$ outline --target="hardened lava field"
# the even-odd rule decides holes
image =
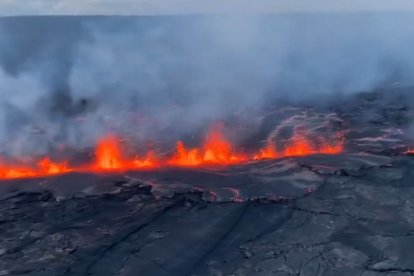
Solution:
[[[233,276],[410,276],[414,275],[414,84],[413,80],[414,18],[410,12],[328,12],[325,12],[266,15],[70,16],[21,16],[0,17],[0,275],[71,276],[188,276],[192,275]],[[40,6],[42,1],[22,4],[27,9]],[[135,1],[152,10],[151,1]],[[59,1],[54,6],[55,12],[66,7]]]
[[[292,274],[315,275],[319,273],[346,275],[409,275],[414,269],[410,255],[414,229],[413,180],[413,159],[407,152],[410,147],[407,136],[403,131],[411,120],[412,111],[405,103],[385,96],[385,91],[351,96],[335,113],[342,121],[342,130],[345,136],[345,151],[335,154],[318,154],[258,160],[223,166],[168,166],[155,169],[96,172],[80,171],[44,177],[9,179],[1,181],[1,247],[0,266],[3,274],[58,275],[175,275],[268,275],[269,271],[276,275],[288,275]],[[392,101],[384,111],[377,108],[384,101]],[[397,89],[393,92],[404,93]]]

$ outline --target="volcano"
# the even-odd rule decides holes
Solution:
[[[257,24],[241,30],[237,20],[215,25],[203,17],[20,17],[0,18],[0,275],[156,275],[414,275],[414,263],[411,258],[414,245],[414,141],[412,137],[414,114],[410,59],[412,32],[411,16],[400,14],[391,16],[327,15],[262,16]],[[383,27],[380,33],[371,31],[373,21]]]
[[[114,137],[104,138],[96,147],[93,163],[78,167],[54,163],[47,159],[42,159],[33,174],[28,176],[8,174],[1,182],[2,227],[3,247],[1,262],[4,271],[38,275],[105,275],[121,273],[127,275],[215,275],[213,271],[254,275],[266,274],[270,271],[294,271],[316,276],[318,271],[337,272],[346,275],[358,273],[382,273],[386,271],[404,272],[413,270],[409,255],[412,229],[411,215],[412,157],[407,153],[411,146],[409,137],[403,130],[412,119],[412,112],[405,99],[412,92],[396,89],[364,93],[348,97],[345,104],[331,107],[329,112],[301,107],[287,108],[296,114],[283,121],[282,125],[300,117],[303,123],[319,118],[319,128],[330,118],[341,126],[331,136],[335,144],[313,148],[311,140],[304,140],[296,133],[291,136],[283,151],[278,150],[277,141],[269,147],[269,139],[248,156],[234,149],[219,131],[209,135],[199,147],[188,149],[184,142],[177,142],[177,148],[162,159],[149,154],[143,159],[125,159],[120,140]],[[284,109],[267,114],[263,121],[280,114]],[[372,121],[372,116],[361,116],[367,112],[378,115],[376,121]],[[393,91],[394,97],[388,97],[388,91]],[[377,108],[385,103],[386,109]]]

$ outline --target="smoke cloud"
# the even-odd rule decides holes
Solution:
[[[167,143],[183,137],[190,137],[214,121],[224,121],[236,115],[244,119],[246,125],[255,125],[258,112],[270,103],[283,99],[320,99],[338,93],[351,93],[391,85],[397,82],[403,85],[413,85],[414,57],[411,53],[414,45],[414,17],[409,13],[343,13],[339,14],[299,14],[271,16],[245,15],[229,16],[91,17],[22,17],[0,18],[0,147],[3,152],[16,156],[43,154],[62,147],[82,149],[93,146],[97,139],[106,133],[116,132],[142,145],[152,141]]]

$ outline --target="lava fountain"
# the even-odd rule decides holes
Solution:
[[[113,135],[109,135],[99,140],[95,148],[94,159],[88,164],[80,166],[70,165],[68,161],[54,162],[48,155],[31,165],[23,162],[8,162],[0,159],[0,179],[32,178],[49,176],[73,172],[91,172],[96,173],[133,170],[145,169],[145,170],[169,167],[222,166],[247,163],[252,161],[319,154],[337,154],[344,151],[344,141],[343,136],[338,134],[331,142],[316,136],[317,144],[314,140],[309,139],[305,132],[295,132],[282,149],[277,149],[273,141],[268,141],[266,145],[255,152],[249,153],[241,151],[226,138],[221,127],[212,127],[199,147],[188,148],[183,141],[177,141],[175,149],[170,156],[158,156],[154,150],[147,151],[142,157],[125,152],[119,137]],[[135,156],[130,158],[124,156]]]
[[[242,154],[235,152],[234,147],[229,141],[225,139],[219,127],[214,127],[208,134],[205,139],[202,147],[198,148],[187,149],[183,141],[178,141],[176,144],[176,150],[175,155],[167,163],[171,165],[184,166],[196,166],[206,164],[220,164],[224,165],[240,163],[249,159]]]

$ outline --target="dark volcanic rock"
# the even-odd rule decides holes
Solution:
[[[303,158],[261,162],[224,170],[204,171],[148,173],[128,173],[125,182],[119,177],[108,176],[104,179],[112,179],[117,192],[89,193],[56,199],[54,193],[60,192],[23,191],[4,194],[0,202],[1,213],[0,218],[0,275],[273,275],[411,275],[414,271],[410,253],[414,243],[414,196],[413,175],[414,162],[411,157],[385,157],[370,155],[344,155],[335,156],[315,156]],[[230,187],[238,187],[239,197],[233,200],[228,196],[223,202],[205,200],[206,190],[218,191],[220,184]],[[175,184],[168,188],[176,193],[161,198],[159,192],[167,189],[168,181]],[[145,185],[159,177],[153,192]],[[200,189],[191,191],[190,184],[196,180]],[[240,181],[231,186],[234,179],[238,180],[248,178],[251,184]],[[279,196],[266,197],[266,189]],[[72,181],[82,178],[78,174]],[[186,188],[176,190],[181,185]],[[266,185],[262,191],[260,185]]]
[[[345,132],[347,153],[336,155],[315,155],[307,157],[260,161],[238,166],[197,169],[168,168],[156,171],[129,172],[103,175],[76,173],[41,179],[3,181],[0,186],[0,275],[242,275],[360,275],[364,276],[387,275],[414,275],[414,264],[411,255],[414,244],[414,157],[401,154],[411,145],[404,132],[413,115],[400,96],[390,97],[381,92],[358,95],[341,105],[333,116],[307,110],[316,132],[327,130],[319,127],[317,118],[334,118]],[[266,119],[266,127],[273,128],[271,117]]]

